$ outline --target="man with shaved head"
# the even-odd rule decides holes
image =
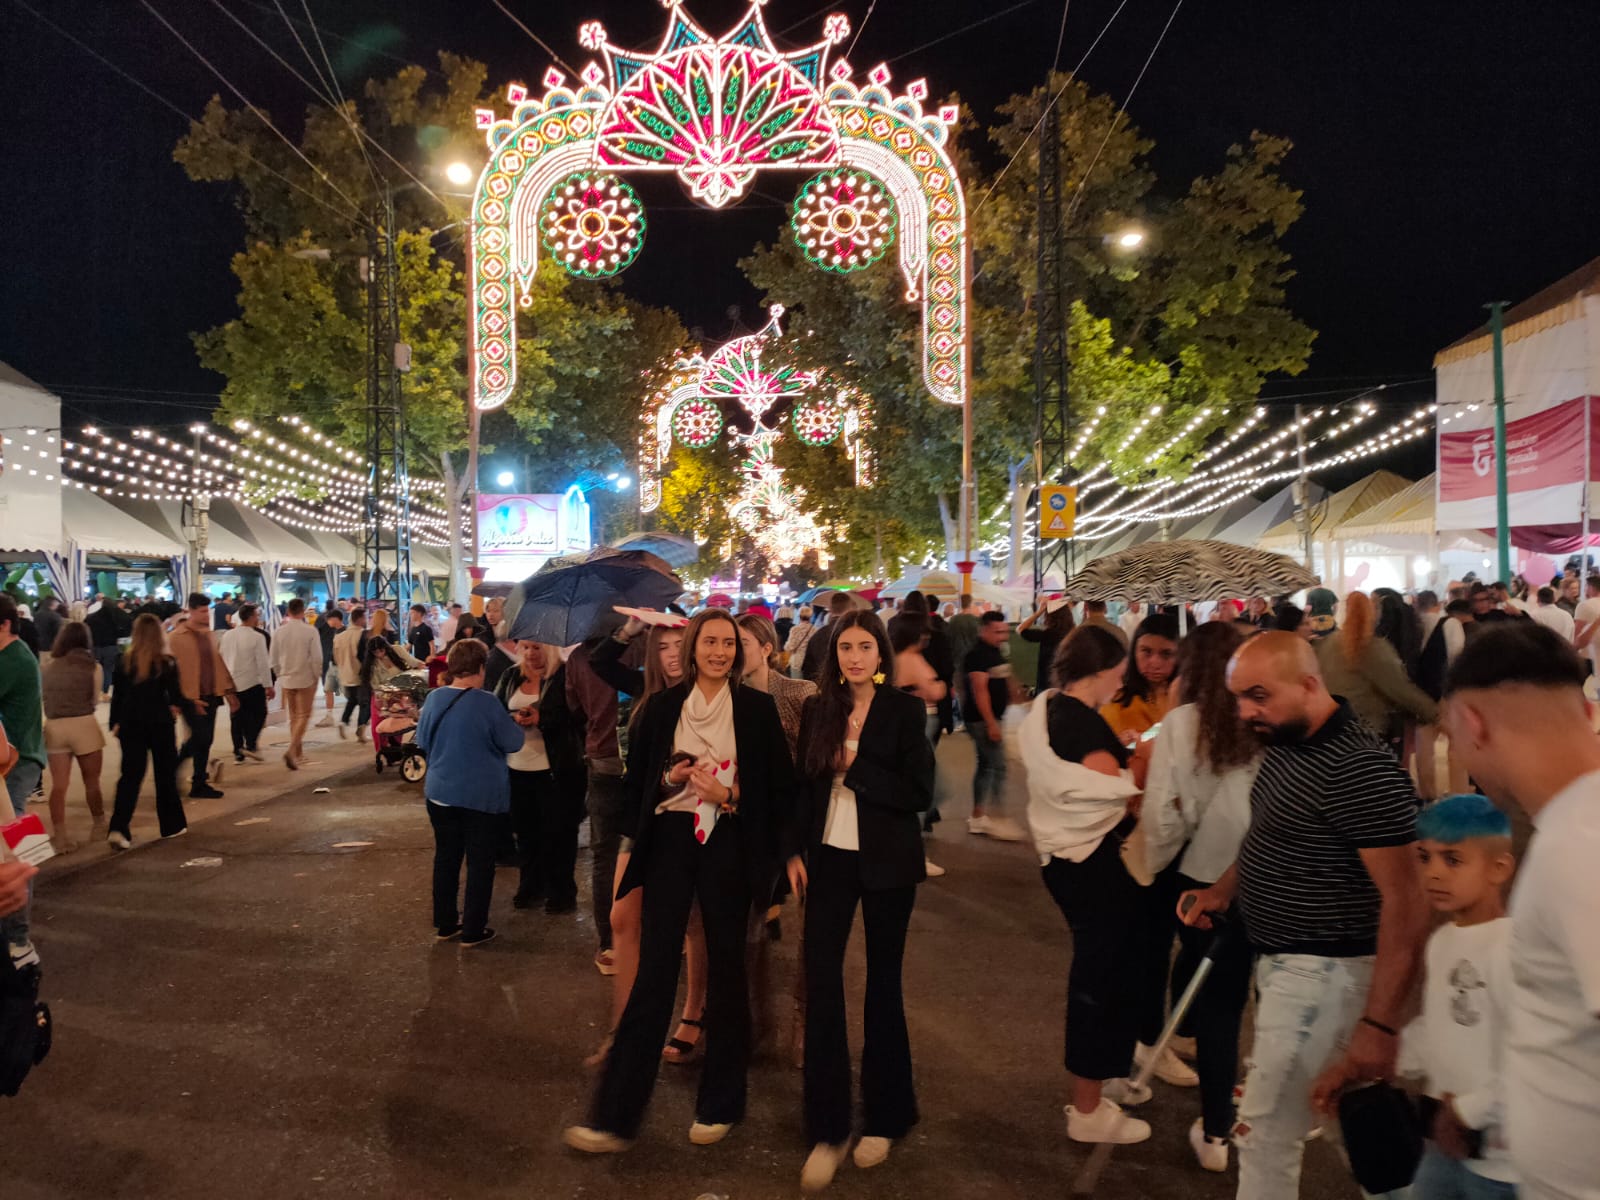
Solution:
[[[1522,807],[1537,829],[1518,873],[1511,901],[1513,986],[1509,1038],[1505,1053],[1505,1102],[1511,1155],[1522,1177],[1518,1195],[1535,1200],[1578,1200],[1600,1196],[1600,741],[1592,732],[1582,664],[1570,643],[1550,628],[1518,620],[1486,629],[1465,646],[1446,679],[1444,727],[1472,776],[1493,800]]]
[[[1251,796],[1251,822],[1236,863],[1213,887],[1197,892],[1184,920],[1204,926],[1212,915],[1234,907],[1258,956],[1258,1005],[1252,1058],[1235,1130],[1239,1169],[1238,1200],[1291,1200],[1298,1195],[1303,1140],[1318,1122],[1312,1105],[1325,1106],[1346,1083],[1392,1076],[1430,921],[1415,867],[1414,830],[1418,801],[1411,783],[1381,739],[1326,689],[1312,645],[1290,632],[1269,631],[1244,644],[1229,664],[1228,683],[1243,719],[1267,747]]]

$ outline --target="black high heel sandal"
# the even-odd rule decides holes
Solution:
[[[693,1043],[676,1037],[670,1038],[661,1055],[665,1061],[678,1065],[688,1065],[698,1060],[704,1053],[704,1025],[701,1019],[682,1018],[678,1024],[692,1027],[701,1031],[701,1036]]]

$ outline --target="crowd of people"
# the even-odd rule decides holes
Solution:
[[[599,1070],[585,1121],[564,1131],[566,1145],[589,1154],[620,1153],[641,1133],[661,1064],[702,1064],[690,1142],[715,1145],[743,1120],[753,1046],[776,1030],[774,998],[793,997],[791,1054],[802,1069],[803,1188],[824,1189],[848,1158],[862,1169],[882,1165],[920,1116],[901,974],[919,884],[946,873],[928,857],[940,739],[964,730],[974,753],[968,833],[1002,842],[1032,841],[1045,890],[1072,935],[1065,1003],[1066,1136],[1077,1143],[1139,1144],[1153,1131],[1131,1111],[1151,1099],[1150,1079],[1198,1093],[1189,1139],[1199,1169],[1220,1173],[1236,1154],[1241,1200],[1284,1200],[1298,1194],[1302,1149],[1355,1087],[1414,1076],[1428,1144],[1410,1194],[1419,1199],[1522,1195],[1551,1200],[1600,1196],[1600,884],[1590,865],[1600,851],[1600,748],[1583,690],[1600,650],[1600,576],[1533,591],[1470,583],[1408,597],[1386,590],[1223,602],[1203,622],[1171,608],[1046,599],[1014,631],[1040,651],[1031,687],[1012,671],[1013,628],[1004,613],[911,596],[882,616],[838,592],[821,606],[608,619],[576,648],[512,639],[500,604],[485,613],[334,605],[311,620],[296,600],[269,641],[255,606],[192,597],[178,614],[139,613],[107,661],[92,622],[64,620],[40,663],[20,637],[17,605],[0,596],[0,755],[18,814],[48,764],[55,827],[74,760],[100,822],[98,701],[107,687],[123,763],[106,837],[122,849],[148,760],[162,837],[185,832],[177,764],[192,761],[190,797],[216,796],[224,760],[210,756],[216,713],[229,705],[234,761],[258,760],[265,705],[281,692],[290,723],[284,765],[298,770],[318,686],[340,738],[377,730],[377,692],[400,672],[427,670],[431,684],[414,735],[428,762],[423,798],[435,839],[431,922],[436,940],[476,948],[491,942],[496,865],[516,867],[515,909],[576,910],[579,826],[588,817],[596,968],[611,981],[611,1030],[590,1061]],[[859,910],[867,964],[859,1115],[852,1101],[844,956]],[[767,962],[768,928],[789,896],[803,904],[794,986],[779,987]],[[8,863],[0,887],[13,961],[35,962],[27,928],[27,870]],[[1174,1039],[1163,1030],[1203,958],[1210,970]],[[1026,812],[1012,802],[1008,769],[1025,774]],[[1242,1089],[1240,1035],[1255,1004]]]

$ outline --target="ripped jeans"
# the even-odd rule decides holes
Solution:
[[[1261,955],[1256,967],[1257,1005],[1254,1041],[1235,1131],[1239,1171],[1238,1200],[1293,1200],[1298,1196],[1303,1146],[1308,1134],[1320,1123],[1310,1104],[1310,1092],[1319,1073],[1344,1049],[1365,1005],[1373,968],[1372,957],[1334,958],[1296,954]]]

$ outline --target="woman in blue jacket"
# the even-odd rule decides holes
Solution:
[[[524,748],[525,731],[493,694],[483,690],[487,648],[473,639],[452,644],[446,661],[453,685],[437,689],[426,698],[415,739],[427,755],[426,805],[435,836],[433,879],[433,918],[438,941],[460,937],[463,945],[480,945],[494,939],[495,931],[487,926],[497,855],[511,801],[507,756]],[[463,859],[466,864],[465,909],[457,910]]]

